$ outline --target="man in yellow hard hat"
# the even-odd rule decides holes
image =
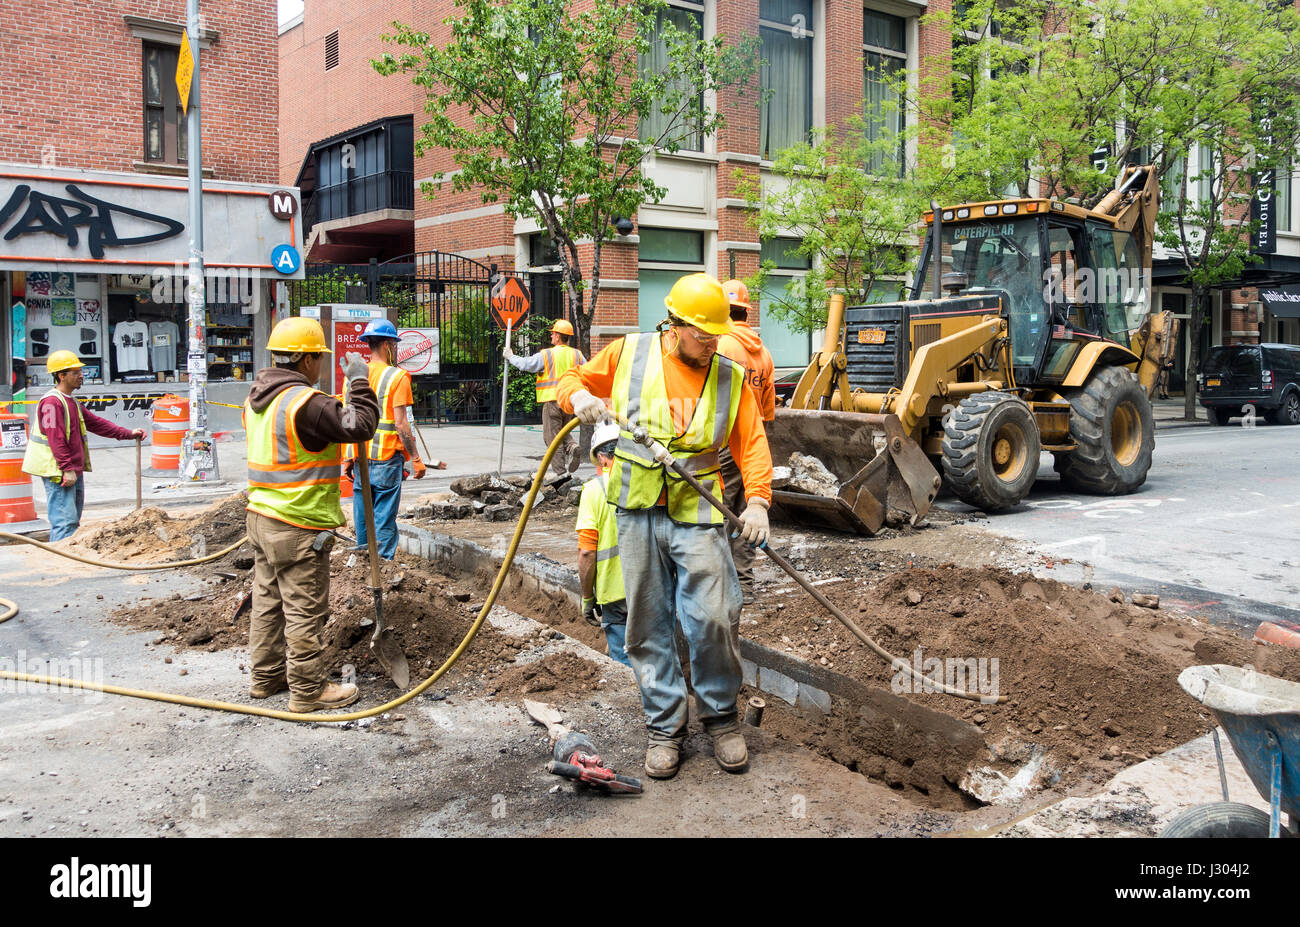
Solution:
[[[542,408],[543,440],[547,447],[571,417],[562,411],[555,400],[557,383],[564,372],[586,362],[585,356],[570,344],[574,334],[573,325],[566,320],[556,320],[550,330],[551,347],[537,352],[526,358],[520,358],[512,352],[509,343],[505,345],[503,355],[511,365],[523,371],[536,374],[536,401]],[[578,445],[570,433],[553,459],[551,465],[558,478],[566,478],[579,467],[581,451]]]
[[[59,350],[49,354],[45,368],[54,377],[55,388],[38,402],[34,429],[29,440],[22,466],[24,472],[41,477],[46,489],[47,516],[51,524],[50,541],[57,541],[72,535],[79,526],[84,504],[84,473],[91,470],[87,433],[120,440],[142,439],[145,430],[124,428],[81,408],[72,395],[83,383],[83,365],[71,351]]]
[[[344,372],[348,383],[348,405],[317,389],[324,354],[330,353],[318,321],[294,317],[277,322],[267,343],[274,366],[258,371],[243,410],[248,449],[247,535],[256,555],[250,633],[252,661],[251,697],[264,698],[289,690],[289,711],[306,712],[349,705],[359,696],[355,685],[329,683],[319,635],[329,612],[330,553],[334,540],[333,530],[344,525],[339,483],[343,444],[365,442],[375,435],[379,417],[377,398],[369,383],[367,363],[360,354],[348,354]]]
[[[692,684],[701,721],[713,740],[715,759],[725,771],[743,772],[749,759],[736,708],[742,670],[734,627],[739,617],[741,594],[722,516],[688,484],[623,431],[607,479],[606,499],[616,507],[618,547],[627,602],[626,651],[638,681],[649,733],[645,770],[653,778],[669,778],[678,771],[681,746],[687,735],[687,692],[674,640],[674,625],[679,624],[688,644]],[[741,516],[744,540],[755,545],[767,542],[772,462],[757,403],[744,380],[744,367],[716,353],[718,338],[731,330],[728,300],[718,280],[699,272],[678,279],[665,301],[669,318],[654,331],[630,334],[606,347],[588,363],[564,372],[558,387],[558,403],[584,423],[594,424],[614,413],[648,430],[719,502],[724,497],[717,453],[727,446],[740,467],[749,498]]]
[[[742,281],[733,279],[722,284],[730,305],[731,331],[719,339],[718,352],[744,366],[747,384],[754,394],[765,427],[774,420],[775,407],[774,364],[771,354],[763,344],[758,332],[748,325],[748,315],[751,310],[748,288]],[[744,604],[749,604],[753,599],[754,580],[753,576],[754,548],[739,538],[732,538],[731,550],[741,586]],[[726,448],[720,454],[726,501],[734,510],[743,505],[746,498],[746,490],[740,470]]]

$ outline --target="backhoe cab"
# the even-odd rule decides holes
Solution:
[[[1075,490],[1105,494],[1133,493],[1145,480],[1154,443],[1150,395],[1176,341],[1176,325],[1169,313],[1148,314],[1151,239],[1159,194],[1152,169],[1127,167],[1116,189],[1091,210],[1047,198],[975,203],[937,209],[926,216],[927,234],[910,301],[844,308],[841,297],[832,297],[825,342],[797,385],[790,407],[802,414],[779,410],[770,437],[778,464],[793,449],[819,456],[841,481],[840,499],[830,515],[825,501],[778,491],[775,505],[791,519],[872,533],[880,527],[868,513],[918,520],[938,492],[938,471],[956,496],[988,512],[1018,505],[1035,482],[1041,450],[1052,451],[1064,484]],[[845,412],[868,415],[846,436]],[[875,455],[845,454],[846,448],[876,447]],[[929,472],[916,461],[928,457]]]

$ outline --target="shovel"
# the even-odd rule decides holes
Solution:
[[[370,644],[370,649],[393,681],[401,689],[407,689],[410,679],[409,667],[405,654],[395,638],[391,629],[386,626],[383,613],[382,590],[373,505],[371,494],[365,444],[358,444],[356,450],[355,465],[359,474],[371,575],[371,584],[375,610],[375,627]]]

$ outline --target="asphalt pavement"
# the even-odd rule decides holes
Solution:
[[[1063,492],[1050,455],[1044,454],[1039,479],[1024,505],[981,522],[987,530],[1028,542],[1044,557],[1043,565],[1061,579],[1118,585],[1127,591],[1157,591],[1168,601],[1208,615],[1251,625],[1261,620],[1300,620],[1300,428],[1261,423],[1254,427],[1160,427],[1157,431],[1153,464],[1144,487],[1132,495],[1116,497],[1084,496]],[[972,510],[949,496],[939,505],[958,512]]]

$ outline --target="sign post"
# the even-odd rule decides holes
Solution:
[[[530,300],[527,292],[517,277],[505,277],[498,274],[492,279],[491,296],[491,305],[493,317],[505,327],[505,347],[510,348],[512,329],[515,323],[523,318],[530,306]],[[498,464],[497,474],[502,476],[504,455],[505,421],[508,398],[508,380],[510,365],[508,361],[503,366],[503,377]]]
[[[189,382],[190,417],[189,428],[182,441],[180,472],[184,479],[200,481],[220,480],[215,443],[207,430],[206,385],[207,379],[206,313],[203,248],[202,170],[200,100],[200,84],[197,54],[200,38],[198,0],[187,0],[187,28],[182,40],[175,78],[179,95],[187,120],[187,167],[189,198],[188,328],[187,370]]]

